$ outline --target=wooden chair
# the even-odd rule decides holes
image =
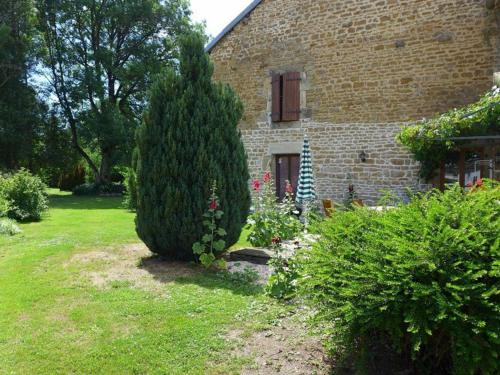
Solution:
[[[326,217],[331,217],[334,210],[333,201],[330,199],[323,199],[322,202],[323,207]]]

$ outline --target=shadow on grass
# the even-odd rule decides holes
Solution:
[[[109,197],[87,196],[76,196],[69,194],[49,194],[49,204],[50,208],[59,209],[86,210],[116,209],[126,209],[123,203],[123,197]]]
[[[236,274],[232,274],[226,271],[215,272],[215,271],[206,270],[199,265],[192,263],[185,263],[176,261],[172,261],[159,256],[154,255],[142,258],[139,265],[140,268],[150,273],[154,279],[161,283],[166,283],[175,282],[178,284],[192,285],[193,284],[210,290],[223,289],[228,290],[235,294],[246,296],[255,296],[263,293],[263,287],[257,284],[246,275],[244,273]]]

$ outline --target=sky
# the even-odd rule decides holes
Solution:
[[[207,34],[211,36],[212,38],[216,36],[234,19],[253,1],[251,0],[191,0],[192,17],[194,21],[200,22],[205,20],[207,24]]]

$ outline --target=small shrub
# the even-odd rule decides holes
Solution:
[[[72,171],[62,174],[59,178],[58,184],[58,188],[62,191],[71,191],[75,188],[85,183],[85,168],[81,165],[79,165],[72,170]]]
[[[98,195],[99,193],[99,187],[97,184],[93,183],[86,183],[78,186],[73,189],[73,194],[79,196],[89,196]]]
[[[7,216],[12,219],[20,221],[39,221],[44,211],[48,209],[48,196],[46,192],[46,186],[39,177],[33,176],[28,170],[22,169],[10,177],[3,179],[3,193],[7,202]]]
[[[379,213],[360,208],[353,211],[339,212],[319,226],[321,238],[311,251],[301,258],[301,277],[299,281],[299,292],[318,312],[317,319],[330,328],[330,347],[336,354],[365,353],[373,352],[370,342],[373,337],[386,338],[393,349],[410,360],[412,366],[418,373],[497,374],[500,369],[498,358],[500,351],[500,238],[500,188],[491,184],[468,194],[457,186],[443,193],[435,191],[421,196],[414,196],[409,204]]]
[[[133,211],[137,209],[137,176],[133,168],[128,168],[124,173],[125,186],[124,203],[125,207]]]
[[[16,223],[16,222],[10,219],[7,219],[3,218],[5,219],[0,219],[0,235],[8,236],[12,236],[21,233],[21,229],[19,227]]]
[[[101,195],[123,195],[125,191],[125,186],[121,183],[115,182],[107,184],[98,186],[98,193]]]
[[[290,184],[287,182],[287,191],[286,196],[283,202],[278,202],[275,194],[274,185],[270,172],[264,172],[263,181],[256,180],[253,184],[255,191],[262,191],[257,200],[255,211],[250,217],[251,227],[251,231],[248,237],[249,242],[254,246],[262,247],[266,247],[271,245],[274,238],[279,238],[282,240],[288,240],[293,239],[299,235],[302,229],[301,223],[293,214],[295,207],[293,200],[293,190]]]
[[[86,183],[73,188],[73,194],[79,196],[88,196],[109,195],[123,195],[125,188],[121,183],[112,183],[104,185],[93,183]]]
[[[5,189],[6,185],[6,180],[0,173],[0,218],[7,216],[8,208],[8,201],[7,201]]]

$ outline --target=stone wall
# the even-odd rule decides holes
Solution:
[[[310,134],[312,147],[315,152],[315,171],[321,196],[338,198],[346,188],[345,182],[352,177],[360,194],[374,201],[380,188],[389,188],[401,192],[405,186],[418,186],[417,169],[410,156],[393,141],[400,126],[473,101],[490,87],[495,66],[495,55],[498,45],[498,37],[492,37],[497,26],[482,0],[265,0],[218,43],[210,53],[215,65],[215,78],[230,84],[241,97],[245,105],[245,115],[240,125],[250,157],[251,173],[258,174],[269,153],[268,147],[271,142],[282,145],[276,147],[281,150],[302,140],[305,130]],[[271,74],[285,71],[298,71],[302,73],[301,94],[301,121],[294,123],[272,123],[270,119]],[[356,161],[361,149],[371,156],[366,164]]]
[[[395,135],[401,127],[399,123],[386,124],[338,124],[334,125],[307,121],[303,121],[300,127],[288,129],[273,129],[266,123],[259,123],[255,129],[241,131],[246,146],[252,178],[259,178],[262,170],[273,168],[275,162],[272,155],[288,153],[300,153],[305,134],[310,141],[318,193],[320,199],[333,199],[340,202],[345,198],[349,184],[354,184],[359,197],[371,205],[376,204],[378,200],[386,191],[391,191],[404,199],[407,187],[417,190],[424,188],[418,178],[418,165],[404,149],[394,141]],[[360,154],[363,150],[367,156],[366,162],[361,161]]]

